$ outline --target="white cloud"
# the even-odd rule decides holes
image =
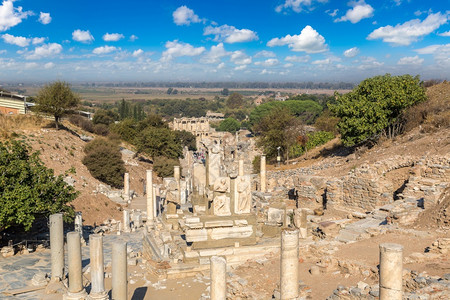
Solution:
[[[197,56],[201,54],[206,50],[204,47],[200,47],[196,48],[191,45],[187,43],[180,42],[177,40],[173,40],[175,41],[170,41],[166,42],[165,46],[167,50],[163,52],[161,57],[161,61],[166,62],[171,60],[174,58],[184,56]]]
[[[55,64],[53,62],[49,62],[49,63],[44,64],[44,68],[46,69],[50,69],[54,68]]]
[[[358,67],[358,69],[362,70],[366,70],[373,69],[383,66],[384,64],[383,62],[379,62],[373,57],[366,57],[362,59],[361,63]]]
[[[223,63],[220,63],[217,67],[217,69],[223,69],[225,67],[225,63],[221,62]]]
[[[119,49],[113,46],[100,46],[102,47],[98,47],[93,50],[93,53],[98,55],[107,54],[115,51]]]
[[[78,29],[72,33],[72,39],[79,42],[88,43],[93,41],[94,39],[94,38],[88,29],[85,31]]]
[[[237,71],[243,70],[247,68],[247,65],[239,65],[241,66],[237,66],[233,69]]]
[[[396,63],[399,65],[420,65],[424,62],[424,58],[419,58],[419,56],[417,55],[413,57],[403,57]]]
[[[276,57],[276,54],[274,52],[265,50],[261,50],[263,51],[260,51],[254,55],[255,58],[260,57]]]
[[[270,58],[264,61],[260,61],[253,63],[256,65],[260,65],[265,67],[269,67],[274,66],[279,64],[279,63],[278,59],[274,58]]]
[[[107,33],[103,35],[103,40],[106,41],[119,41],[119,40],[124,38],[124,36],[123,34],[115,33]]]
[[[28,54],[25,58],[29,60],[36,59],[40,59],[44,57],[53,56],[58,54],[61,53],[62,49],[63,49],[61,45],[56,43],[48,43],[50,44],[45,44],[39,47],[36,47],[35,50]]]
[[[312,62],[312,64],[319,65],[323,65],[330,64],[332,62],[330,58],[325,58],[327,59],[320,60],[316,60]]]
[[[401,5],[402,1],[403,0],[393,0],[397,6]]]
[[[32,63],[26,63],[25,65],[25,69],[33,69],[38,67],[38,64],[34,62],[30,62]]]
[[[356,47],[354,47],[349,49],[345,51],[343,52],[345,53],[343,53],[345,57],[351,58],[357,56],[360,52],[360,50]]]
[[[436,64],[442,68],[446,67],[449,68],[450,66],[450,42],[449,44],[435,45],[431,45],[424,48],[419,49],[415,50],[417,53],[422,54],[430,54],[434,57]]]
[[[329,10],[325,11],[326,13],[332,17],[335,17],[339,11],[339,9],[334,9],[333,11]]]
[[[226,43],[230,43],[247,42],[255,40],[259,40],[258,39],[257,33],[251,30],[247,29],[238,29],[233,26],[223,25],[218,27],[208,26],[204,29],[204,35],[215,35],[214,41],[222,41]]]
[[[137,49],[139,50],[135,50],[132,55],[134,57],[138,57],[140,56],[145,52],[141,49]]]
[[[439,13],[434,14],[430,14],[425,20],[421,21],[418,19],[414,19],[406,22],[402,24],[398,24],[394,27],[389,25],[384,27],[379,28],[370,33],[367,39],[372,40],[377,39],[381,39],[385,42],[390,43],[396,45],[409,45],[420,38],[429,34],[447,22],[448,15]]]
[[[16,45],[20,47],[25,47],[29,45],[31,40],[25,37],[18,36],[14,36],[9,34],[4,34],[1,36],[5,43]]]
[[[7,0],[2,2],[2,5],[0,5],[0,32],[8,30],[8,29],[17,25],[22,22],[22,20],[26,18],[30,15],[32,15],[32,12],[23,12],[23,8],[21,7],[14,8],[14,3],[13,5],[14,0]]]
[[[49,24],[52,20],[52,17],[51,19],[50,13],[48,13],[40,12],[39,18],[39,22],[45,25]]]
[[[138,38],[137,36],[133,34],[133,35],[130,36],[129,40],[132,42],[136,41]]]
[[[46,39],[47,38],[41,37],[37,37],[32,39],[32,43],[33,45],[40,44],[44,43]]]
[[[244,65],[251,64],[252,62],[252,58],[250,57],[244,52],[240,50],[233,52],[230,59],[234,64],[240,65]]]
[[[264,69],[259,73],[262,75],[271,74],[275,74],[275,72],[267,70],[268,69]]]
[[[448,45],[432,45],[422,48],[415,50],[417,53],[422,54],[433,54],[437,52],[441,47],[446,46],[450,46],[450,44],[446,44]]]
[[[365,18],[369,18],[373,16],[373,14],[374,10],[372,6],[368,4],[366,4],[364,0],[361,0],[357,2],[350,2],[349,5],[353,7],[347,11],[345,15],[340,18],[336,19],[335,22],[349,21],[354,24]]]
[[[298,56],[292,55],[294,56],[289,56],[285,57],[284,61],[294,62],[298,62],[303,63],[307,62],[312,58],[308,55],[304,56]]]
[[[223,43],[218,43],[220,44],[211,47],[210,51],[208,51],[203,57],[201,62],[213,64],[219,63],[222,57],[230,55],[230,52],[227,52],[224,47]]]
[[[276,12],[281,12],[286,9],[292,9],[293,11],[298,13],[305,9],[311,10],[314,8],[313,5],[315,2],[324,3],[328,2],[328,0],[285,0],[285,3],[278,6],[275,9]]]
[[[186,6],[179,6],[173,13],[173,19],[175,24],[178,25],[189,25],[192,23],[197,23],[201,22],[201,19],[196,15],[192,9],[190,9]]]
[[[291,63],[287,63],[283,65],[285,68],[289,68],[294,66],[295,65]]]
[[[298,35],[287,35],[282,38],[274,38],[267,43],[267,46],[271,47],[287,45],[293,51],[299,52],[302,51],[308,53],[317,53],[326,51],[327,47],[324,37],[320,35],[317,31],[312,28],[312,27],[308,25],[300,31],[302,32]]]
[[[446,37],[450,37],[450,31],[448,31],[443,33],[437,34],[440,36]]]

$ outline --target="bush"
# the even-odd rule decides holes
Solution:
[[[100,123],[94,125],[93,130],[95,134],[103,136],[107,136],[109,133],[109,129],[107,125]]]
[[[118,120],[119,120],[119,115],[116,113],[110,110],[104,110],[102,109],[95,112],[92,122],[95,124],[103,124],[107,126],[113,123]]]
[[[337,125],[339,121],[339,118],[338,118],[332,114],[329,110],[325,110],[316,120],[314,124],[314,127],[319,130],[322,131],[332,132],[335,136],[336,135],[338,134],[338,130]]]
[[[117,142],[101,138],[96,138],[85,146],[84,152],[86,154],[82,162],[86,166],[93,177],[105,183],[117,188],[123,188],[123,178],[126,170],[122,158]]]
[[[302,155],[309,150],[313,149],[318,146],[322,145],[333,139],[336,136],[331,132],[322,131],[318,131],[316,132],[308,133],[305,140],[305,138],[301,139],[302,143],[298,143],[294,145],[290,148],[290,151],[291,157],[298,157]]]
[[[157,173],[159,177],[172,177],[174,174],[174,166],[179,166],[179,162],[177,159],[169,158],[163,156],[159,156],[154,159],[153,170]]]
[[[69,118],[69,122],[76,126],[80,127],[81,129],[90,133],[94,133],[94,126],[93,122],[86,118],[79,115],[71,115]]]
[[[147,154],[153,157],[161,156],[165,156],[169,158],[177,158],[182,156],[182,147],[177,138],[175,132],[167,128],[148,127],[144,131],[139,132],[135,140],[135,144],[138,152],[142,152]]]
[[[240,129],[241,124],[236,119],[229,117],[221,122],[218,127],[217,130],[218,131],[224,131],[232,133],[234,133]]]
[[[262,156],[259,155],[255,156],[252,162],[253,169],[253,173],[258,174],[260,173],[261,161],[261,157]]]
[[[38,152],[30,154],[31,148],[23,142],[15,141],[0,142],[0,231],[12,226],[19,225],[23,226],[26,231],[30,229],[36,217],[41,216],[48,216],[55,213],[63,212],[65,221],[72,221],[74,214],[73,208],[68,204],[76,198],[78,193],[70,186],[64,182],[62,175],[55,177],[52,169],[46,168],[40,159]]]

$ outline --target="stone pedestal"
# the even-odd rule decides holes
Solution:
[[[124,176],[124,199],[125,201],[129,201],[130,199],[130,180],[129,173],[125,173]]]
[[[50,236],[51,258],[51,277],[52,281],[61,281],[64,276],[64,244],[63,221],[63,215],[60,213],[56,214],[50,215]]]
[[[297,299],[299,295],[298,286],[298,277],[299,241],[299,233],[297,229],[292,231],[283,231],[281,237],[281,264],[280,287],[281,300],[290,300]]]
[[[260,160],[260,191],[264,193],[266,192],[266,157],[265,155],[261,155]]]
[[[97,234],[93,234],[89,236],[90,249],[90,253],[91,291],[88,299],[95,300],[109,300],[104,284],[104,269],[103,246],[103,237]]]
[[[403,246],[397,244],[389,243],[380,244],[380,277],[379,282],[380,300],[402,300],[403,290],[402,278],[403,272]]]
[[[152,225],[154,221],[154,213],[153,192],[153,174],[152,170],[147,170],[146,173],[146,197],[147,201],[146,205],[147,211],[147,225]]]
[[[68,292],[64,295],[63,300],[83,300],[87,298],[86,290],[84,290],[82,276],[82,267],[81,246],[81,242],[79,233],[74,231],[67,234],[68,263],[68,274],[69,285]]]
[[[128,285],[127,278],[128,273],[127,266],[127,246],[126,242],[117,242],[113,244],[112,251],[112,300],[127,300],[127,296],[128,292],[127,283]]]
[[[210,296],[211,300],[226,300],[226,290],[227,292],[226,283],[226,260],[222,257],[214,256],[210,258],[210,266],[211,288],[211,292]]]

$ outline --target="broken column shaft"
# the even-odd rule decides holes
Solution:
[[[125,209],[124,211],[123,209],[123,224],[124,222],[123,231],[125,232],[129,232],[131,231],[130,226],[130,215],[129,211]]]
[[[147,170],[146,173],[146,178],[147,208],[147,225],[152,225],[154,221],[154,213],[153,192],[153,174],[152,170]]]
[[[380,300],[401,300],[403,293],[403,285],[402,281],[403,271],[403,246],[397,244],[389,243],[380,244],[380,277],[379,282]]]
[[[239,167],[238,171],[239,169],[238,174],[240,176],[244,176],[244,160],[239,160]]]
[[[125,201],[129,201],[130,199],[130,180],[129,173],[125,173],[124,176],[124,199]]]
[[[261,188],[260,186],[260,191],[264,193],[266,192],[266,157],[265,155],[261,155],[260,160],[260,182]]]
[[[67,233],[68,264],[68,272],[69,286],[68,291],[66,295],[64,295],[64,299],[69,299],[73,300],[78,299],[85,299],[87,295],[85,289],[84,291],[82,276],[82,266],[81,245],[80,234],[74,231]]]
[[[298,274],[299,266],[298,268],[299,250],[299,230],[286,231],[288,230],[282,232],[281,239],[281,261],[280,290],[281,298],[282,300],[295,299],[299,296],[298,287]]]
[[[214,256],[210,258],[210,268],[211,286],[210,293],[211,300],[221,300],[226,299],[226,260],[222,257]]]
[[[63,215],[60,213],[56,214],[50,215],[50,236],[51,258],[51,279],[55,281],[59,281],[63,279],[64,273],[64,244],[63,221]]]
[[[127,246],[126,242],[117,242],[113,244],[112,251],[112,300],[127,300],[128,289],[127,286],[127,250]]]
[[[91,278],[91,290],[89,298],[93,300],[107,300],[108,296],[105,290],[104,281],[104,268],[103,245],[103,237],[98,234],[92,234],[89,239],[90,245],[90,256]]]

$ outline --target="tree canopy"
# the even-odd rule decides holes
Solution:
[[[35,109],[40,112],[51,114],[55,119],[55,125],[58,130],[59,127],[59,122],[61,117],[68,114],[79,105],[80,101],[80,97],[74,93],[72,91],[69,84],[65,82],[61,81],[56,81],[41,88],[38,93],[36,99],[37,104]]]
[[[230,117],[226,119],[222,121],[221,121],[217,129],[219,131],[226,131],[232,133],[234,133],[239,130],[241,125],[239,121],[233,118]]]
[[[30,153],[30,148],[22,142],[13,140],[0,143],[0,231],[12,226],[19,225],[23,226],[26,231],[30,229],[36,217],[41,216],[46,216],[56,213],[63,212],[65,221],[70,221],[74,215],[73,208],[68,204],[77,197],[77,193],[74,188],[65,183],[61,175],[55,177],[53,170],[45,167],[39,157],[39,152]]]
[[[341,134],[344,144],[348,146],[352,146],[368,140],[376,140],[379,135],[383,133],[391,137],[400,131],[402,125],[400,121],[400,117],[406,108],[426,100],[425,91],[418,76],[414,77],[410,75],[394,76],[388,74],[381,76],[377,76],[366,79],[362,82],[348,94],[340,95],[336,93],[337,103],[328,105],[330,109],[340,120],[337,126]]]
[[[242,95],[238,93],[232,93],[227,99],[225,104],[226,104],[227,107],[233,109],[241,108],[243,107],[245,103],[244,99]]]

